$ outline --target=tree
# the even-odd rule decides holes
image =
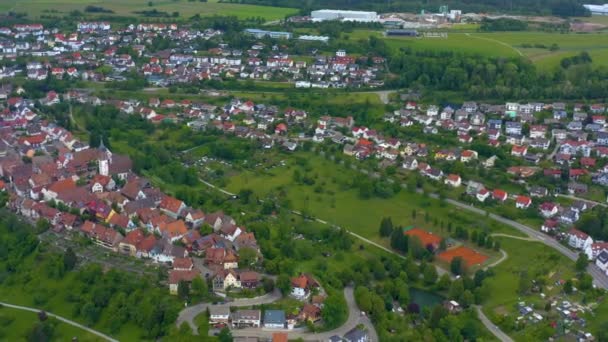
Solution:
[[[462,295],[464,291],[464,285],[462,279],[458,279],[451,284],[449,291],[449,295],[448,295],[450,299],[459,300]]]
[[[54,326],[50,322],[46,321],[44,322],[36,322],[32,328],[27,335],[27,342],[43,342],[52,341],[54,330]]]
[[[424,270],[423,275],[423,277],[425,284],[430,285],[434,284],[437,280],[438,278],[438,274],[436,268],[432,265],[427,265]]]
[[[445,290],[449,288],[451,283],[450,276],[446,273],[444,273],[439,279],[439,280],[436,285],[437,290],[441,290],[439,291]]]
[[[572,280],[568,279],[564,284],[564,285],[563,289],[566,294],[571,294],[573,291],[573,285]]]
[[[262,279],[263,288],[266,293],[272,292],[273,291],[275,287],[275,283],[273,279],[271,278],[266,277]]]
[[[247,268],[249,267],[256,262],[257,258],[257,251],[252,248],[248,247],[244,247],[239,250],[239,267],[243,268]]]
[[[190,288],[188,282],[181,280],[178,284],[178,297],[183,300],[187,299],[190,293]]]
[[[362,286],[357,286],[355,290],[355,297],[357,304],[361,311],[366,312],[370,312],[372,308],[372,304],[370,291],[366,288]]]
[[[339,323],[343,321],[346,316],[347,306],[343,297],[336,295],[329,295],[325,301],[321,313],[321,315],[325,323],[325,326],[329,328],[333,327],[337,327]]]
[[[380,229],[379,229],[381,237],[386,237],[390,236],[393,231],[393,225],[392,221],[390,217],[386,218],[383,218],[380,225]]]
[[[288,295],[291,289],[291,281],[289,276],[285,274],[281,274],[277,279],[276,285],[283,295]]]
[[[474,303],[474,297],[470,290],[465,290],[462,295],[460,299],[460,303],[464,308],[468,307],[472,304]]]
[[[218,340],[221,342],[231,342],[233,341],[233,337],[230,330],[228,328],[224,328],[219,332],[218,336]]]
[[[431,312],[431,314],[429,320],[429,324],[432,328],[436,328],[439,326],[439,322],[445,317],[446,317],[448,313],[446,309],[441,305],[436,305]]]
[[[200,277],[195,277],[192,282],[191,287],[192,292],[195,296],[202,297],[208,294],[208,287],[206,281],[204,280]]]
[[[584,272],[587,267],[588,263],[588,259],[585,253],[580,253],[577,259],[575,264],[575,268],[577,272]]]
[[[450,263],[450,268],[451,272],[455,275],[462,275],[464,271],[464,265],[462,257],[458,256],[452,259]]]
[[[63,261],[65,270],[73,270],[77,263],[77,257],[71,247],[68,247],[65,252],[63,256]]]

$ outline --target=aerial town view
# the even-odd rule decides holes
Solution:
[[[608,341],[608,5],[601,0],[390,0],[0,0],[0,341],[214,341],[225,342],[570,341]]]

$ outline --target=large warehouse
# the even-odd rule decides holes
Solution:
[[[582,5],[590,11],[592,15],[608,15],[608,4],[601,5],[597,5],[585,4],[586,5]]]
[[[313,21],[339,20],[344,21],[367,22],[379,22],[379,17],[377,12],[358,11],[342,10],[334,10],[325,9],[321,10],[311,11],[311,17]]]

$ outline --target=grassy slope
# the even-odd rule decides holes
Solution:
[[[284,18],[287,15],[296,13],[297,9],[275,7],[220,3],[216,0],[211,0],[206,3],[202,3],[197,1],[192,2],[185,0],[174,1],[170,0],[152,0],[153,6],[149,8],[147,0],[34,0],[3,0],[4,4],[0,4],[0,10],[6,10],[11,9],[20,12],[26,12],[32,17],[36,17],[42,14],[44,9],[52,9],[60,12],[67,13],[73,10],[78,10],[83,11],[87,5],[92,5],[101,6],[114,11],[116,15],[129,16],[133,15],[132,11],[137,11],[155,8],[160,11],[171,13],[177,10],[182,18],[187,18],[197,14],[202,16],[221,15],[233,15],[240,18],[257,17],[261,17],[267,20],[275,20]]]
[[[35,313],[4,307],[0,309],[0,317],[12,320],[11,324],[4,326],[0,326],[0,340],[9,341],[15,341],[24,340],[27,334],[38,320],[37,314]],[[55,320],[56,324],[54,332],[53,339],[57,341],[68,341],[75,337],[77,337],[79,341],[83,342],[104,341],[104,340],[81,329]],[[54,320],[53,318],[49,318],[50,320]]]

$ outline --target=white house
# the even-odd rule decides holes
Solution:
[[[481,202],[483,202],[490,196],[490,192],[486,189],[482,189],[476,194],[476,198]]]
[[[593,243],[593,239],[587,234],[573,227],[568,233],[568,242],[571,247],[578,249],[585,250],[589,248]]]

